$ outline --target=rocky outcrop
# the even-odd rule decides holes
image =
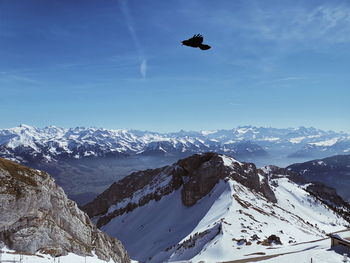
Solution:
[[[135,172],[126,177],[119,181],[114,183],[106,190],[101,194],[92,202],[84,206],[83,209],[90,217],[105,214],[108,210],[111,205],[124,199],[131,199],[134,193],[143,188],[147,185],[151,183],[153,179],[166,169],[164,168],[153,169],[149,169],[144,171],[139,172]]]
[[[128,255],[120,241],[110,237],[99,230],[93,225],[88,216],[77,207],[76,203],[68,199],[61,187],[57,186],[52,178],[46,173],[28,168],[13,162],[0,158],[0,241],[9,248],[18,251],[34,253],[38,251],[55,256],[65,255],[70,252],[80,255],[92,255],[93,251],[100,258],[106,260],[113,259],[115,262],[124,263],[130,262]]]
[[[158,201],[164,196],[169,194],[181,188],[181,196],[182,202],[185,206],[190,207],[194,205],[202,198],[208,194],[220,180],[227,180],[232,179],[238,182],[263,196],[270,202],[275,203],[277,199],[270,187],[267,174],[262,170],[256,168],[254,164],[250,163],[242,163],[228,157],[211,152],[203,154],[196,154],[184,159],[180,160],[175,164],[156,169],[151,169],[134,173],[113,184],[92,202],[82,208],[92,218],[98,216],[97,226],[101,227],[114,218],[146,204],[152,200]]]
[[[254,164],[250,163],[233,162],[228,165],[224,161],[222,156],[215,153],[208,153],[203,155],[194,155],[188,158],[181,160],[177,163],[177,170],[182,169],[184,181],[186,181],[183,186],[182,193],[182,200],[185,206],[189,206],[193,205],[204,196],[208,194],[219,181],[219,180],[232,179],[260,193],[272,202],[276,202],[274,195],[267,182],[267,176],[261,183],[260,181],[258,173],[264,174],[257,169]]]
[[[277,245],[282,245],[282,243],[280,239],[281,238],[277,236],[273,234],[274,235],[270,235],[267,239],[263,240],[261,244],[266,246]]]

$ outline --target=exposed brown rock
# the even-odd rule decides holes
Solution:
[[[208,194],[219,181],[229,175],[229,169],[226,169],[222,162],[222,159],[219,155],[210,153],[203,155],[195,155],[183,160],[181,160],[176,164],[186,171],[187,182],[183,184],[182,193],[182,201],[184,205],[189,206],[193,205],[204,196]]]
[[[275,235],[270,235],[267,239],[268,243],[271,244],[275,244],[282,245],[282,243],[279,237]]]
[[[77,207],[76,203],[68,199],[62,188],[56,185],[54,181],[48,174],[28,168],[10,161],[0,158],[0,242],[9,248],[17,251],[33,253],[40,251],[56,256],[64,255],[70,252],[80,255],[92,255],[93,250],[99,258],[106,260],[112,259],[121,263],[128,263],[130,260],[125,249],[119,241],[98,230],[96,226],[92,224],[88,216]]]
[[[150,169],[139,172],[135,172],[126,177],[119,181],[114,183],[106,190],[98,196],[91,202],[84,206],[83,205],[83,210],[91,217],[104,214],[107,212],[109,207],[113,204],[124,199],[132,197],[133,193],[141,189],[150,183],[159,173],[163,171],[167,167],[162,167],[164,168]]]

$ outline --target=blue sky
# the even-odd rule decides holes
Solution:
[[[350,2],[313,0],[295,1],[266,0],[262,1],[244,0],[113,0],[109,1],[87,0],[50,0],[0,0],[0,128],[7,128],[23,123],[41,127],[51,125],[66,127],[87,126],[165,131],[229,128],[244,125],[283,127],[312,126],[319,128],[350,131]],[[181,46],[181,41],[198,33],[204,34],[206,43],[213,47],[207,51]]]

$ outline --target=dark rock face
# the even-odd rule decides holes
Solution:
[[[313,183],[309,185],[308,185],[306,189],[308,192],[312,193],[316,196],[323,200],[327,200],[333,204],[337,206],[342,206],[346,204],[342,198],[337,194],[335,189],[324,185],[320,183]]]
[[[304,184],[308,182],[303,176],[298,173],[291,170],[287,168],[281,168],[277,166],[272,165],[268,165],[270,166],[267,166],[269,171],[268,172],[270,178],[272,179],[280,176],[283,175],[287,177],[292,181],[298,184]]]
[[[188,178],[182,189],[182,198],[184,205],[191,206],[204,196],[208,194],[219,181],[226,178],[230,178],[260,193],[272,202],[276,202],[276,198],[267,181],[267,177],[266,176],[261,184],[258,173],[263,173],[262,171],[257,169],[253,163],[233,163],[232,166],[226,166],[223,162],[222,157],[214,153],[208,153],[200,156],[197,155],[181,160],[177,163],[185,172],[185,174]]]
[[[226,167],[222,165],[222,159],[217,154],[210,153],[203,155],[195,155],[185,159],[181,160],[177,163],[178,167],[182,170],[182,176],[187,182],[183,184],[182,192],[182,201],[184,205],[189,206],[194,205],[197,201],[210,192],[213,188],[219,181],[221,179],[225,178],[229,173],[228,169],[225,169]]]
[[[92,255],[93,250],[98,257],[104,260],[108,260],[112,259],[117,262],[124,263],[130,262],[127,252],[119,241],[110,237],[99,230],[92,223],[87,215],[80,210],[74,202],[68,199],[61,187],[57,186],[52,178],[46,173],[28,168],[7,160],[0,158],[0,241],[9,248],[18,251],[34,253],[38,251],[56,256],[64,255],[70,252],[80,255]]]
[[[282,243],[279,237],[275,235],[271,235],[267,238],[267,242],[271,245],[271,244],[282,245]]]
[[[131,198],[133,195],[133,193],[141,189],[147,185],[160,173],[166,169],[166,167],[162,168],[154,169],[150,169],[143,171],[139,172],[135,172],[126,177],[119,181],[114,183],[106,190],[101,194],[92,202],[84,206],[83,210],[91,217],[98,215],[105,214],[110,206],[115,203],[124,199]]]
[[[189,207],[195,205],[198,201],[209,193],[220,180],[225,180],[232,179],[248,187],[257,193],[262,195],[271,202],[276,202],[276,198],[272,190],[269,185],[267,174],[262,170],[256,168],[254,164],[234,161],[228,165],[223,160],[224,157],[216,153],[206,153],[204,154],[196,154],[187,158],[183,159],[172,165],[156,169],[151,169],[134,173],[113,184],[92,202],[84,206],[83,210],[87,212],[90,217],[100,216],[97,222],[97,226],[100,227],[106,224],[115,217],[131,211],[138,207],[142,206],[153,200],[157,201],[176,190],[181,189],[181,198],[184,205]],[[114,209],[113,211],[108,213],[109,208],[116,204],[124,203],[128,203]],[[133,199],[136,194],[139,198]],[[264,177],[261,181],[259,177]]]

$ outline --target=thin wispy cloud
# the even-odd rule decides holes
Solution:
[[[141,45],[135,29],[134,26],[134,21],[132,17],[128,6],[126,1],[124,0],[119,0],[118,2],[123,15],[129,32],[131,37],[139,56],[140,64],[140,73],[143,78],[145,78],[147,73],[147,61],[146,61],[142,46]]]
[[[219,6],[215,16],[211,15],[211,4],[207,5],[198,3],[196,7],[196,23],[208,25],[212,31],[216,31],[219,40],[216,49],[216,57],[220,52],[222,62],[240,69],[254,69],[256,73],[269,74],[280,70],[282,61],[292,54],[296,54],[306,52],[329,53],[331,48],[335,45],[350,43],[350,5],[344,2],[321,1],[317,4],[305,4],[305,2],[285,5],[285,2],[280,2],[271,6],[263,1],[236,1],[247,4],[233,5],[233,1]],[[190,9],[186,9],[183,14],[189,19],[194,16]],[[337,52],[348,52],[345,48]]]
[[[249,29],[253,33],[247,36],[249,37],[269,40],[281,42],[284,46],[286,42],[294,41],[312,45],[312,41],[317,41],[321,44],[336,43],[350,42],[350,6],[336,5],[329,4],[312,7],[296,6],[286,10],[281,9],[278,14],[275,10],[268,9],[268,10],[257,7],[251,11],[255,14],[252,16],[253,24]]]
[[[272,87],[271,85],[276,85],[278,85],[273,87],[281,87],[285,85],[291,84],[295,84],[297,82],[303,82],[308,81],[308,82],[312,81],[308,78],[303,76],[289,76],[285,77],[282,77],[274,79],[267,78],[269,79],[264,78],[255,82],[259,86],[261,86],[270,85],[270,87]]]
[[[11,73],[7,72],[0,72],[0,83],[7,84],[14,84],[20,83],[24,85],[40,85],[44,84],[42,82],[32,78],[25,76]]]
[[[250,3],[233,13],[232,10],[223,8],[218,11],[216,16],[211,16],[210,10],[203,8],[199,5],[196,12],[203,23],[209,21],[212,28],[220,28],[225,27],[225,31],[221,33],[232,37],[237,32],[241,32],[240,37],[247,39],[256,39],[260,41],[265,40],[279,42],[284,45],[289,41],[305,41],[315,40],[324,43],[337,43],[350,42],[350,5],[345,3],[337,4],[330,1],[327,3],[316,5],[297,5],[289,5],[287,9],[282,3],[271,8],[271,6],[264,6],[263,1],[250,1]],[[191,17],[192,13],[189,9],[186,14]]]
[[[140,72],[143,78],[145,78],[147,74],[147,60],[146,59],[142,60],[142,61],[140,65]]]
[[[304,77],[291,76],[289,76],[291,77],[286,77],[273,80],[271,81],[278,82],[292,81],[305,80],[308,78]]]
[[[315,8],[310,11],[306,10],[303,10],[300,15],[296,16],[292,23],[295,27],[294,32],[295,37],[301,39],[308,39],[321,40],[325,42],[335,43],[350,42],[350,7],[341,5],[337,6],[329,5],[323,5]],[[288,34],[284,34],[286,39],[287,35]]]

